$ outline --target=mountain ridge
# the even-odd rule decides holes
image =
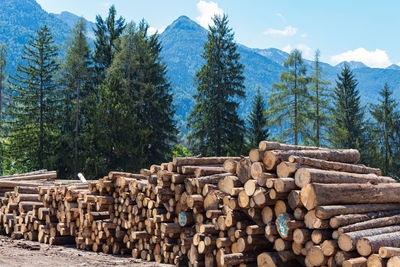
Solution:
[[[159,36],[163,48],[161,54],[163,61],[167,66],[167,75],[170,81],[174,98],[174,103],[176,110],[176,118],[181,129],[185,128],[186,118],[193,105],[193,95],[196,91],[195,75],[205,61],[201,56],[204,44],[207,40],[207,30],[186,16],[180,16],[169,25]],[[0,40],[6,40],[9,49],[7,69],[11,75],[14,71],[19,60],[23,46],[32,34],[44,24],[49,24],[55,36],[56,44],[63,49],[65,40],[70,36],[72,26],[79,17],[69,12],[63,12],[59,14],[51,14],[46,12],[33,0],[0,0],[0,5],[4,8],[0,9]],[[283,63],[289,54],[276,48],[261,49],[257,48],[250,48],[237,42],[241,61],[245,68],[244,72],[246,92],[246,99],[240,99],[241,104],[239,110],[242,118],[246,118],[250,109],[252,99],[258,87],[266,97],[272,88],[273,83],[279,82],[280,73],[285,69]],[[386,81],[393,91],[395,97],[400,98],[400,66],[394,65],[384,68],[371,68],[360,62],[348,62],[359,82],[359,88],[363,105],[377,102],[377,94]],[[333,66],[327,63],[321,62],[322,71],[325,79],[331,81],[331,88],[335,87],[335,80],[344,63]],[[305,60],[309,75],[313,69],[313,61]],[[89,21],[87,25],[95,25]]]

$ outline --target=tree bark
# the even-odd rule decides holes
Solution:
[[[334,204],[379,203],[393,203],[400,202],[400,184],[392,184],[388,183],[386,184],[380,184],[376,185],[366,184],[309,184],[302,188],[301,193],[301,198],[302,202],[309,211],[317,206]]]

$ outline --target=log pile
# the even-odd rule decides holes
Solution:
[[[111,172],[103,178],[85,183],[74,181],[54,181],[55,175],[45,171],[10,177],[0,177],[1,210],[0,224],[4,232],[16,238],[24,238],[52,244],[75,244],[77,248],[116,254],[131,254],[134,258],[186,266],[400,266],[400,186],[393,178],[382,176],[381,170],[358,164],[360,153],[354,149],[336,150],[314,147],[288,145],[265,141],[259,144],[259,148],[251,150],[248,157],[196,157],[174,158],[172,162],[153,165],[137,174],[118,172]]]

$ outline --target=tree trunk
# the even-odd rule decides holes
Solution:
[[[380,168],[371,168],[364,165],[352,164],[338,162],[328,161],[325,160],[306,157],[297,156],[291,155],[293,156],[289,156],[289,162],[297,163],[308,166],[317,168],[318,169],[331,170],[345,172],[353,173],[368,174],[373,173],[371,174],[382,175]]]
[[[323,206],[319,206],[315,208],[316,212],[316,216],[321,219],[329,219],[334,216],[339,215],[351,214],[371,212],[389,211],[394,210],[400,210],[400,203],[386,203],[382,204],[357,204],[341,205]]]
[[[378,235],[364,237],[359,240],[356,245],[358,253],[363,256],[368,256],[373,253],[378,253],[380,247],[387,247],[385,246],[394,247],[400,247],[400,233],[398,232],[392,232],[394,233],[389,233]]]
[[[267,170],[271,170],[275,169],[278,164],[283,161],[287,161],[291,155],[299,156],[308,157],[326,160],[331,161],[335,161],[347,163],[356,163],[360,160],[360,155],[359,151],[353,149],[335,150],[322,149],[320,150],[303,150],[281,151],[266,151],[264,154],[263,162]]]
[[[297,170],[295,175],[296,185],[301,188],[308,184],[313,183],[337,184],[350,183],[370,183],[374,184],[383,183],[396,183],[395,179],[388,177],[377,176],[374,174],[361,174],[344,172],[323,170],[306,168],[301,168]]]
[[[366,184],[307,184],[301,191],[301,199],[305,207],[309,210],[321,205],[341,204],[372,203],[393,203],[400,202],[400,184],[392,184],[389,183],[385,184],[380,184],[376,185]]]

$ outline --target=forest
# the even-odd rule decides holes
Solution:
[[[79,20],[64,49],[55,45],[52,29],[46,26],[41,27],[29,40],[24,47],[22,61],[14,75],[7,75],[6,70],[7,46],[0,44],[0,138],[1,174],[5,175],[42,169],[57,170],[59,178],[73,178],[80,172],[90,179],[104,176],[109,170],[135,172],[146,166],[171,160],[175,156],[201,155],[206,156],[232,156],[245,155],[263,139],[288,143],[336,148],[353,148],[361,150],[361,163],[382,169],[383,175],[400,177],[400,129],[400,116],[398,103],[387,83],[380,86],[376,104],[362,105],[356,76],[348,65],[344,65],[333,85],[324,78],[324,71],[320,64],[320,51],[315,52],[314,67],[312,71],[307,70],[300,50],[294,49],[286,60],[279,82],[273,85],[268,95],[262,95],[259,89],[252,102],[251,112],[245,117],[238,114],[239,104],[246,95],[244,71],[234,34],[226,15],[213,17],[214,24],[208,28],[208,40],[204,46],[202,56],[205,64],[196,72],[194,104],[185,124],[187,134],[180,133],[174,116],[175,110],[171,85],[166,75],[167,67],[160,55],[162,47],[158,34],[148,35],[149,25],[143,20],[137,23],[129,22],[118,15],[113,5],[105,18],[96,16],[94,47],[90,46],[84,19]]]

